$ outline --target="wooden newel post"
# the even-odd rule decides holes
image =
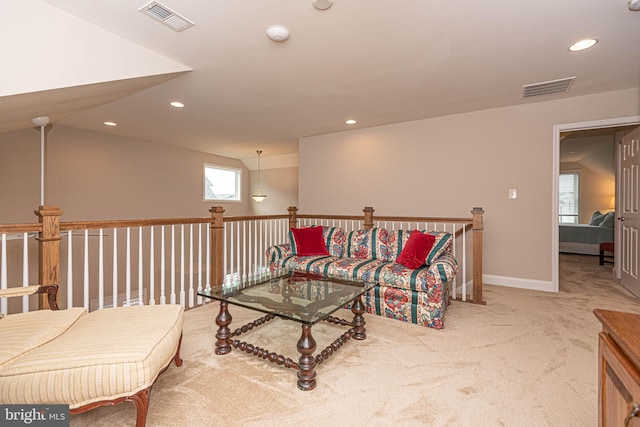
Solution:
[[[289,229],[297,228],[297,214],[298,208],[293,206],[292,206],[288,208],[289,218]]]
[[[40,285],[59,285],[60,267],[60,217],[64,212],[57,206],[39,206],[38,210],[33,212],[39,217],[39,222],[42,226],[42,230],[37,238],[38,244],[38,277]],[[49,305],[46,294],[39,294],[38,299],[38,305],[39,309],[48,309]]]
[[[471,212],[473,221],[472,225],[473,241],[473,303],[478,304],[484,304],[482,293],[483,267],[482,268],[483,262],[482,258],[483,250],[483,228],[484,230],[483,218],[484,210],[480,207],[474,207]]]
[[[373,216],[374,208],[372,207],[366,207],[363,209],[364,215],[364,228],[367,229],[372,229],[373,227]]]
[[[224,219],[223,215],[226,210],[222,207],[212,207],[209,211],[211,215],[212,219],[210,231],[211,233],[211,286],[220,286],[223,284],[224,276],[224,223]]]

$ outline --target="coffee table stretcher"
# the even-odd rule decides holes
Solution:
[[[231,332],[229,326],[233,318],[228,310],[228,303],[220,300],[220,311],[216,318],[216,324],[218,328],[216,335],[216,344],[215,354],[220,355],[228,354],[232,347],[279,365],[298,370],[297,377],[297,387],[304,391],[313,390],[316,386],[316,376],[315,367],[323,362],[343,345],[348,339],[362,340],[366,339],[366,323],[363,315],[365,311],[360,295],[354,301],[351,310],[354,315],[352,322],[331,316],[329,316],[324,320],[330,323],[352,327],[318,354],[313,357],[317,345],[311,333],[312,324],[302,324],[302,334],[297,344],[297,349],[300,354],[298,364],[289,358],[234,338],[259,326],[275,318],[274,314],[269,314],[251,322]]]

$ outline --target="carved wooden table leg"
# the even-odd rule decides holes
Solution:
[[[311,325],[303,324],[302,327],[302,335],[297,344],[297,349],[301,356],[299,359],[299,363],[300,369],[297,374],[298,378],[297,384],[298,388],[304,391],[314,390],[316,383],[316,374],[315,370],[316,362],[313,354],[316,348],[316,343],[311,334]]]
[[[220,355],[228,354],[231,350],[231,346],[228,341],[231,332],[228,326],[232,322],[232,317],[228,310],[228,302],[220,301],[220,311],[216,318],[216,324],[219,328],[215,336],[217,340],[215,346],[216,344],[215,354]]]
[[[355,328],[355,333],[353,338],[357,340],[366,340],[366,330],[365,325],[366,323],[363,314],[365,312],[365,308],[361,297],[358,297],[352,305],[352,313],[354,313],[353,324]]]

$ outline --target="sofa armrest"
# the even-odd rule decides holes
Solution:
[[[265,253],[268,261],[270,265],[277,263],[284,258],[292,255],[291,245],[287,243],[288,244],[284,244],[276,245],[268,247]]]
[[[435,279],[435,283],[445,283],[453,280],[458,270],[458,264],[456,259],[451,253],[444,253],[432,262],[428,270],[428,275],[433,277]]]
[[[49,305],[52,310],[58,310],[59,308],[56,301],[56,297],[58,289],[58,285],[30,285],[28,286],[22,286],[3,289],[0,289],[0,298],[7,298],[25,296],[36,294],[47,294]]]

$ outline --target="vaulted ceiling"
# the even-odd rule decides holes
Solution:
[[[629,11],[626,0],[589,1],[567,0],[507,1],[413,0],[385,1],[359,0],[334,0],[330,9],[315,9],[311,0],[163,0],[161,4],[196,24],[180,33],[138,11],[149,1],[127,0],[20,0],[8,6],[0,35],[11,43],[4,56],[11,69],[0,84],[0,133],[31,126],[29,118],[48,114],[55,124],[165,143],[236,158],[251,158],[259,147],[267,156],[297,153],[297,138],[477,110],[640,87],[640,12]],[[523,98],[523,85],[576,76],[568,92]],[[266,27],[277,23],[290,30],[289,40],[275,43],[265,35]],[[566,47],[587,36],[600,40],[594,48],[579,52],[569,52]],[[179,109],[168,106],[175,99],[186,105]],[[116,122],[118,126],[106,128],[104,121]],[[347,119],[357,119],[356,125],[344,124]]]

